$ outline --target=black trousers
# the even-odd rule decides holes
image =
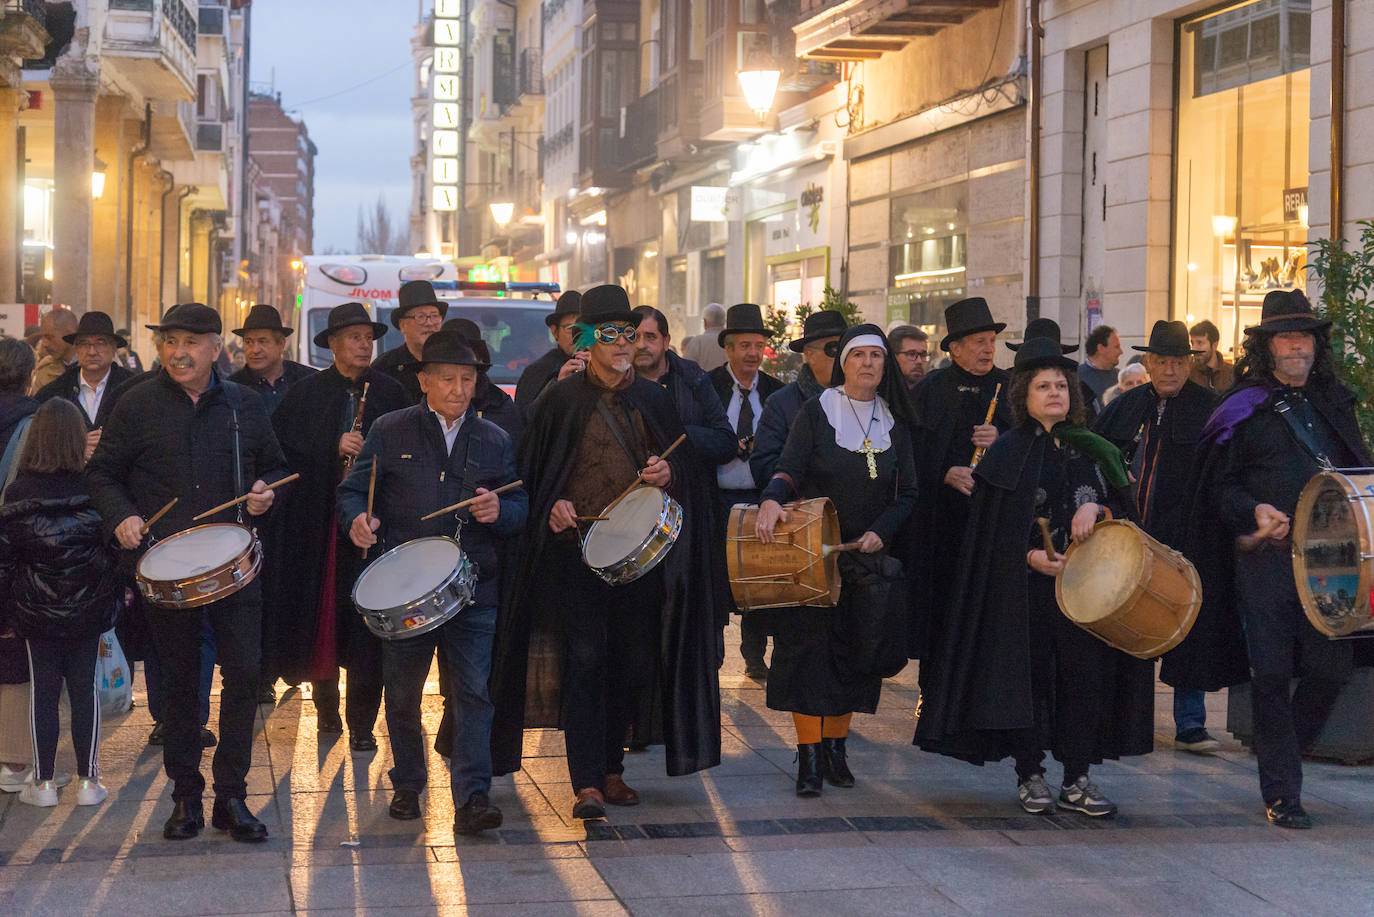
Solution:
[[[560,544],[550,551],[551,586],[561,598],[563,638],[563,668],[560,713],[573,792],[590,787],[604,791],[606,775],[623,773],[624,745],[641,700],[652,691],[660,660],[660,618],[663,600],[662,571],[658,568],[630,584],[609,586],[584,564],[575,548]]]
[[[1349,641],[1333,640],[1318,632],[1307,619],[1298,597],[1290,559],[1290,549],[1285,545],[1265,545],[1251,553],[1236,555],[1236,584],[1252,677],[1253,738],[1263,799],[1267,805],[1281,801],[1300,801],[1302,782],[1301,754],[1315,742],[1353,669],[1353,647]],[[1295,691],[1292,684],[1293,677],[1300,678]]]
[[[222,679],[218,742],[213,759],[213,787],[216,798],[243,798],[246,794],[246,778],[250,767],[258,683],[261,630],[261,583],[257,579],[239,592],[199,609],[179,609],[148,603],[147,614],[162,668],[165,695],[163,704],[165,735],[163,753],[165,770],[173,784],[173,799],[201,800],[206,782],[199,769],[202,749],[199,707],[200,652],[202,611],[214,633]]]
[[[100,721],[100,709],[95,673],[100,635],[88,637],[73,639],[30,638],[26,640],[30,671],[31,699],[31,723],[35,755],[35,781],[53,780],[59,729],[59,697],[64,680],[70,697],[72,740],[76,752],[78,776],[97,777]]]
[[[383,697],[383,668],[379,665],[375,667],[355,666],[347,667],[347,692],[344,698],[344,720],[351,735],[372,735],[381,706]],[[312,682],[312,702],[317,712],[338,714],[340,701],[339,677]]]

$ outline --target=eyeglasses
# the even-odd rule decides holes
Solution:
[[[638,332],[634,327],[607,324],[599,326],[593,332],[596,341],[603,344],[614,344],[619,338],[623,337],[627,343],[633,343],[637,340]]]
[[[929,355],[927,351],[913,350],[900,350],[897,355],[906,358],[919,361],[920,360],[928,359]]]
[[[410,312],[403,318],[409,318],[421,324],[439,324],[442,320],[441,314],[437,311],[415,312]]]

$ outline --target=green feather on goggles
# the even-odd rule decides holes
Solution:
[[[638,334],[637,329],[631,325],[610,323],[593,326],[576,322],[573,326],[574,336],[574,346],[576,350],[585,350],[590,348],[594,343],[613,344],[622,336],[627,343],[633,343],[637,340]]]

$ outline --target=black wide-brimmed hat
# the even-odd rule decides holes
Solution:
[[[244,322],[243,327],[231,330],[233,334],[242,337],[245,332],[259,330],[265,330],[276,331],[286,336],[290,336],[294,332],[293,328],[283,326],[280,314],[276,308],[268,304],[258,304],[253,306]]]
[[[374,321],[362,302],[347,302],[332,308],[329,313],[327,327],[314,336],[313,343],[319,347],[328,347],[330,336],[347,328],[357,326],[371,326],[375,340],[382,338],[387,332],[387,326],[380,322]]]
[[[444,364],[472,366],[481,371],[488,369],[490,364],[481,360],[472,347],[459,331],[453,330],[441,330],[426,339],[422,347],[421,366],[432,364]]]
[[[585,325],[594,326],[609,322],[624,322],[638,328],[643,316],[633,311],[627,293],[623,287],[611,283],[591,288],[581,295],[579,305],[578,322]]]
[[[759,334],[770,338],[774,332],[764,324],[761,307],[752,303],[741,303],[732,306],[727,310],[725,327],[718,333],[718,345],[723,346],[728,335],[738,333]]]
[[[431,305],[438,309],[441,321],[447,313],[448,304],[437,297],[431,283],[424,280],[413,280],[403,283],[398,292],[398,307],[389,315],[392,326],[399,329],[399,321],[415,308]]]
[[[994,321],[987,301],[981,297],[970,297],[954,303],[947,307],[944,314],[947,333],[941,342],[941,349],[947,352],[951,343],[965,336],[986,331],[1001,332],[1007,324]]]
[[[175,330],[182,330],[197,334],[222,334],[222,321],[217,311],[201,303],[193,302],[175,305],[164,314],[160,324],[147,326],[152,330],[167,332]]]
[[[805,349],[806,345],[816,340],[841,336],[849,326],[842,313],[834,310],[822,310],[809,314],[804,321],[802,337],[789,343],[789,350],[800,353]]]
[[[74,344],[77,338],[81,336],[104,336],[113,340],[117,348],[127,347],[127,340],[115,332],[112,320],[106,313],[98,311],[88,311],[80,316],[77,329],[74,333],[63,336],[63,340],[69,344]]]
[[[1266,294],[1262,305],[1261,320],[1259,324],[1245,328],[1245,333],[1274,334],[1288,332],[1310,332],[1328,328],[1332,323],[1316,316],[1308,299],[1301,290],[1273,290]]]
[[[440,331],[450,331],[458,333],[472,348],[477,357],[489,366],[491,362],[490,350],[482,336],[479,328],[475,322],[466,318],[457,318],[446,321],[442,326]]]
[[[1073,353],[1080,349],[1078,345],[1063,345],[1060,326],[1054,320],[1047,318],[1035,318],[1028,323],[1023,334],[1023,342],[1036,338],[1045,338],[1050,339],[1060,344],[1062,353],[1067,354]],[[1018,351],[1022,344],[1009,342],[1005,345],[1014,352]]]
[[[552,327],[567,315],[577,315],[580,310],[581,294],[575,290],[568,290],[560,295],[553,311],[547,314],[544,319],[547,327]]]
[[[1019,371],[1047,368],[1058,368],[1068,372],[1075,372],[1078,364],[1064,355],[1058,342],[1050,337],[1039,337],[1024,340],[1018,349],[1013,369]]]
[[[1133,345],[1132,350],[1164,356],[1181,357],[1197,355],[1203,352],[1191,348],[1191,340],[1188,327],[1183,321],[1174,321],[1158,320],[1153,324],[1148,345]]]

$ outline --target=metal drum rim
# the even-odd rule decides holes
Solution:
[[[446,588],[459,578],[468,555],[463,550],[460,542],[448,536],[425,536],[407,541],[386,551],[364,569],[350,591],[350,599],[358,610],[366,607],[368,611],[383,614],[403,613],[431,603],[433,595]],[[356,594],[359,586],[371,567],[404,548],[419,541],[443,540],[455,545],[459,552],[459,562],[446,578],[429,591],[425,597],[415,599],[403,604],[380,609],[362,605],[357,601]]]

